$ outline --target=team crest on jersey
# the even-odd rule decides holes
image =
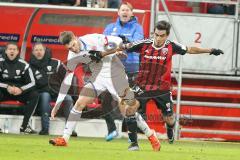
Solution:
[[[166,103],[167,111],[171,111],[171,107],[170,103]]]
[[[47,66],[48,71],[51,71],[52,70],[52,66]]]
[[[20,74],[20,70],[16,70],[16,74],[19,75]]]
[[[148,53],[149,53],[149,50],[146,50],[143,52]]]
[[[168,53],[168,48],[162,48],[162,53],[163,55],[167,55]]]
[[[40,73],[37,69],[35,72],[35,76],[36,75]]]
[[[3,79],[4,78],[8,78],[9,77],[8,74],[2,74]]]
[[[40,75],[38,75],[37,74],[36,79],[40,80],[38,79],[42,78],[42,77],[41,73]]]
[[[5,69],[3,72],[4,73],[8,73],[8,70]]]

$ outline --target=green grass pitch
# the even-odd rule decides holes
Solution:
[[[213,142],[187,141],[178,141],[173,144],[169,144],[165,141],[160,142],[162,146],[160,152],[153,152],[151,146],[147,140],[139,140],[140,151],[136,151],[132,152],[127,150],[128,145],[127,139],[116,139],[111,142],[107,142],[102,138],[85,138],[81,137],[75,138],[71,138],[70,142],[68,147],[54,147],[48,144],[48,140],[53,137],[48,136],[28,135],[24,135],[0,134],[0,160],[240,160],[240,143]]]

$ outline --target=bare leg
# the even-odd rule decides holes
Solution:
[[[64,131],[63,137],[67,143],[68,139],[69,141],[70,135],[71,135],[73,130],[75,129],[77,122],[81,120],[81,117],[82,111],[86,106],[88,104],[92,103],[94,101],[95,97],[95,93],[93,89],[89,88],[83,88],[79,96],[79,97],[74,106],[70,112],[68,119],[65,126]]]

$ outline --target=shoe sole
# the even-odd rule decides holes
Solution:
[[[132,147],[127,150],[131,151],[139,151],[139,147]]]
[[[68,144],[62,145],[57,145],[56,143],[52,138],[50,141],[49,139],[49,144],[52,144],[54,146],[66,147],[67,145]]]
[[[20,132],[20,134],[31,135],[29,134],[33,135],[37,135],[37,133],[32,133],[24,132]]]

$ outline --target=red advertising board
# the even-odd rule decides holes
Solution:
[[[28,60],[31,50],[32,44],[36,42],[41,42],[52,49],[53,53],[53,57],[60,59],[64,61],[66,59],[67,53],[63,46],[59,44],[58,40],[58,36],[60,32],[68,30],[73,31],[76,35],[80,36],[85,34],[94,33],[102,33],[107,24],[111,23],[116,21],[117,15],[117,9],[93,9],[81,8],[73,10],[69,7],[59,7],[59,9],[47,7],[37,8],[36,9],[37,5],[30,5],[26,7],[12,7],[0,6],[0,16],[2,24],[0,27],[0,45],[4,45],[9,41],[14,41],[18,43],[22,50],[21,55],[24,59]],[[149,11],[137,10],[133,13],[137,16],[139,22],[143,27],[145,36],[148,37],[149,35],[149,27],[150,15]]]

